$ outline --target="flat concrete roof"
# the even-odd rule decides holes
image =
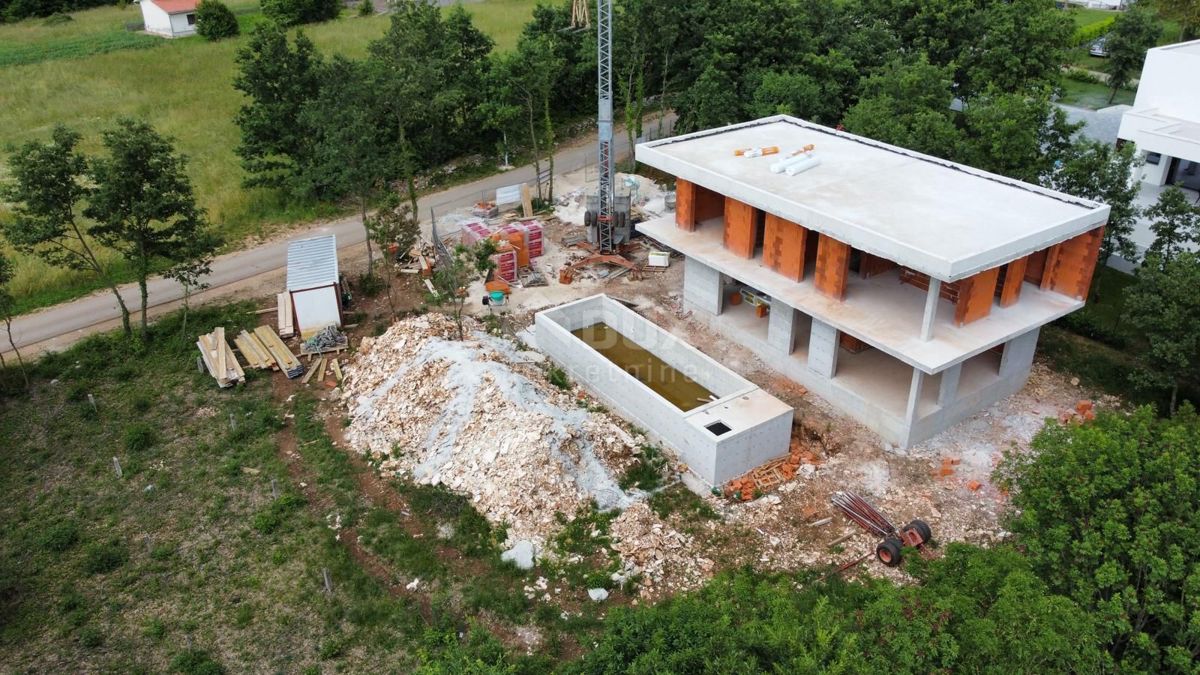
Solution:
[[[866,279],[850,274],[845,301],[837,301],[816,290],[810,273],[804,281],[797,283],[762,264],[761,258],[744,259],[724,248],[722,230],[715,221],[700,224],[693,233],[676,228],[673,215],[639,223],[636,229],[665,245],[767,295],[771,298],[837,328],[926,373],[936,373],[1082,307],[1084,302],[1025,283],[1018,303],[1008,307],[993,306],[988,316],[960,327],[953,324],[954,304],[939,299],[932,338],[926,341],[920,338],[927,292],[900,282],[894,270]]]
[[[1108,218],[1109,206],[850,134],[788,116],[777,116],[637,145],[635,158],[643,163],[833,237],[860,250],[886,258],[945,281],[954,281],[1005,263],[1105,224]],[[768,167],[788,153],[813,143],[821,165],[795,176],[772,173]],[[778,145],[782,154],[755,158],[735,157],[736,149]]]

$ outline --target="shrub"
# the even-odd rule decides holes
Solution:
[[[103,643],[103,636],[99,630],[93,626],[86,626],[80,629],[78,636],[80,645],[90,649],[98,647]]]
[[[77,524],[69,519],[52,524],[42,532],[40,539],[41,546],[48,551],[61,553],[75,546],[79,540],[79,533]]]
[[[288,515],[302,506],[304,502],[300,497],[294,494],[288,493],[275,500],[269,505],[260,511],[254,516],[252,524],[255,529],[263,534],[271,534],[278,530],[283,524]]]
[[[638,458],[625,472],[619,482],[621,489],[628,490],[635,487],[644,491],[651,491],[663,485],[663,472],[666,465],[666,459],[658,448],[648,445],[644,445]]]
[[[192,649],[176,654],[170,664],[171,671],[185,675],[223,675],[225,669],[206,652],[202,650]]]
[[[154,428],[147,424],[139,422],[131,425],[127,427],[124,433],[124,445],[126,450],[131,453],[137,453],[145,451],[154,446],[158,441],[158,436],[157,432]]]
[[[359,16],[370,16],[374,14],[374,3],[370,0],[362,0],[359,5],[358,10]]]
[[[92,544],[85,548],[85,554],[83,562],[83,568],[84,572],[91,575],[108,573],[119,568],[127,562],[129,555],[125,544],[116,538],[107,542]]]
[[[289,26],[330,20],[336,18],[341,8],[341,0],[262,0],[262,11],[269,18],[284,26]]]
[[[196,15],[196,32],[207,40],[214,41],[239,35],[239,27],[236,18],[231,10],[219,0],[202,0],[197,6]]]
[[[1157,419],[1152,409],[1143,406],[1132,414],[1102,412],[1092,424],[1050,424],[1034,438],[1031,452],[1007,455],[999,470],[1002,485],[1012,491],[1009,527],[1026,552],[1032,568],[1054,592],[1069,596],[1092,614],[1120,672],[1192,672],[1196,636],[1195,599],[1198,577],[1196,565],[1188,560],[1200,525],[1200,454],[1200,417],[1187,405],[1173,419]]]
[[[568,390],[572,387],[565,371],[557,366],[550,366],[547,371],[547,380],[553,385],[564,390]]]
[[[1089,44],[1095,40],[1111,31],[1115,22],[1115,17],[1109,17],[1093,23],[1078,27],[1072,37],[1072,44],[1076,46],[1081,46]]]

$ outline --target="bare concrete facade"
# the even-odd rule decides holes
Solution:
[[[768,461],[788,453],[794,409],[609,297],[599,294],[537,313],[535,321],[537,346],[603,402],[644,429],[656,440],[676,451],[695,474],[711,485],[720,485]],[[685,412],[603,356],[571,332],[602,322],[714,394],[713,400]]]
[[[677,213],[639,224],[638,230],[685,255],[684,302],[719,334],[748,347],[767,363],[894,443],[905,446],[924,440],[990,404],[1021,389],[1029,374],[1041,326],[1083,306],[1093,271],[1109,207],[787,117],[776,117],[637,146],[638,160],[677,177]],[[820,164],[793,177],[769,168],[781,157],[812,144]],[[734,151],[778,146],[778,156],[746,157]]]

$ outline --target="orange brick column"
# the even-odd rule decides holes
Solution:
[[[824,234],[820,234],[818,242],[814,284],[817,289],[826,295],[839,300],[844,300],[849,269],[850,246]]]
[[[996,286],[999,274],[999,266],[979,273],[959,282],[959,293],[955,309],[955,323],[960,326],[988,316],[994,299]]]
[[[1001,292],[1000,305],[1005,308],[1018,302],[1028,262],[1028,256],[1009,262],[1005,272],[1005,278]]]
[[[724,245],[726,249],[735,254],[748,259],[753,257],[756,241],[754,223],[755,210],[752,206],[726,196],[725,202]]]
[[[803,280],[808,229],[769,213],[765,215],[764,250],[763,258],[764,264],[787,278],[798,282]]]
[[[1103,237],[1104,227],[1099,227],[1058,244],[1051,248],[1047,261],[1042,284],[1042,289],[1051,290],[1081,300],[1086,299],[1098,260],[1098,256]]]
[[[676,222],[677,228],[687,231],[694,231],[696,223],[695,213],[696,199],[696,187],[693,183],[677,178],[676,185]]]

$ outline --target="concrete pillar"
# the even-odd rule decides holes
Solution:
[[[941,372],[941,376],[938,395],[938,406],[943,408],[949,406],[957,398],[957,394],[962,368],[961,362]]]
[[[767,341],[770,346],[781,353],[790,355],[794,350],[796,340],[797,310],[773,298],[770,309]]]
[[[836,372],[838,353],[838,329],[813,317],[808,352],[808,367],[818,374],[828,379],[832,379]]]
[[[941,280],[930,277],[929,282],[922,326],[922,332],[921,336],[922,340],[927,341],[931,339],[933,335],[933,326],[936,319],[937,310],[940,293]]]
[[[924,373],[920,370],[914,367],[912,370],[912,376],[906,410],[905,420],[907,424],[911,425],[917,420],[919,403],[921,398],[924,381]]]
[[[686,257],[684,267],[684,288],[683,293],[685,301],[699,309],[714,315],[718,315],[722,313],[724,303],[722,279],[719,271],[703,264],[691,257]]]
[[[1007,378],[1027,373],[1031,366],[1040,332],[1040,328],[1036,328],[1011,340],[1005,344],[1000,366],[1000,377]]]

